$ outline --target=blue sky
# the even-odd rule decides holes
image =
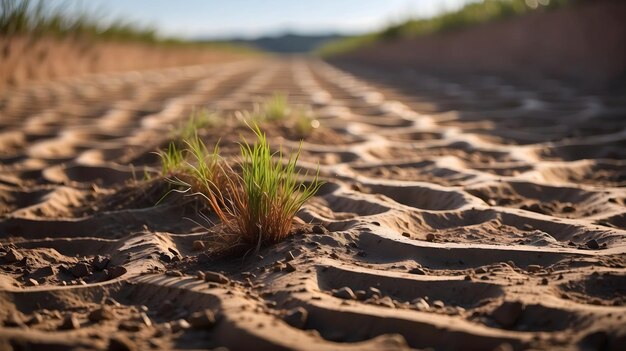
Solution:
[[[157,28],[161,34],[169,36],[188,37],[231,37],[235,36],[252,37],[282,33],[288,31],[300,33],[326,33],[330,32],[351,33],[360,33],[380,28],[391,22],[413,17],[428,17],[445,10],[458,8],[471,0],[279,0],[95,0],[83,1],[51,0],[46,2],[52,5],[63,4],[74,10],[85,8],[107,19],[116,18],[128,19],[140,24],[150,25]]]

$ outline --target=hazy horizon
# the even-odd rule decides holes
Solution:
[[[335,34],[345,35],[358,34],[380,29],[391,23],[418,17],[430,17],[444,11],[458,8],[473,0],[390,0],[386,1],[368,0],[346,0],[342,1],[322,0],[311,3],[304,3],[285,0],[239,0],[226,2],[195,0],[168,1],[164,0],[99,0],[81,1],[51,0],[45,2],[53,7],[63,6],[70,12],[86,11],[95,14],[106,22],[115,19],[122,19],[141,26],[149,26],[156,29],[160,35],[168,37],[177,37],[189,39],[221,39],[238,38],[251,39],[260,37],[281,35],[287,33],[306,35]]]

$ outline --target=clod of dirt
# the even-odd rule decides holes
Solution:
[[[382,294],[380,290],[374,287],[369,287],[367,293],[368,293],[368,297],[372,297],[377,298],[382,296]]]
[[[57,270],[55,267],[51,266],[44,266],[46,267],[39,268],[35,273],[44,277],[52,276],[56,275],[58,271]]]
[[[308,316],[308,311],[302,307],[298,307],[288,311],[283,318],[285,322],[295,328],[303,329],[306,323]]]
[[[68,313],[64,318],[62,323],[59,327],[59,329],[64,330],[69,330],[78,329],[80,328],[80,324],[78,320],[73,313]]]
[[[113,312],[109,306],[103,305],[103,306],[90,312],[88,316],[88,319],[93,322],[99,322],[103,320],[109,320],[114,318],[114,316]]]
[[[422,275],[426,275],[426,272],[422,269],[418,267],[416,268],[412,268],[414,269],[409,270],[409,273],[413,274]]]
[[[484,274],[488,272],[484,267],[479,267],[475,269],[474,268],[474,273],[477,274]]]
[[[184,319],[180,319],[171,323],[172,332],[176,333],[177,332],[181,330],[188,329],[192,326]]]
[[[491,315],[494,320],[501,325],[506,328],[511,328],[514,326],[521,315],[524,307],[522,303],[518,301],[510,302],[512,301],[505,301],[493,311]]]
[[[445,305],[442,300],[437,300],[432,303],[433,308],[442,309],[446,306]]]
[[[199,329],[207,329],[212,327],[215,325],[216,321],[214,313],[210,310],[206,310],[200,311],[194,313],[189,316],[188,321],[190,325],[194,328]]]
[[[356,300],[356,296],[350,287],[343,287],[341,288],[333,291],[333,296],[343,299],[354,300]]]
[[[208,282],[213,282],[221,284],[225,284],[229,283],[229,279],[222,274],[220,273],[209,271],[205,271],[205,281]]]
[[[4,261],[7,263],[13,263],[21,261],[24,257],[24,256],[15,249],[11,248],[7,252],[4,257]]]
[[[422,298],[418,298],[413,301],[413,304],[414,302],[416,308],[420,311],[427,311],[431,308],[430,307],[427,301]]]
[[[101,271],[105,269],[109,263],[110,262],[110,258],[105,256],[99,255],[98,255],[94,257],[92,261],[92,265],[96,270]]]
[[[396,306],[393,300],[388,295],[377,300],[376,304],[387,307],[391,308],[395,308]]]
[[[27,321],[27,325],[31,326],[34,325],[41,324],[44,320],[42,315],[36,312],[35,312],[31,318]]]
[[[592,239],[586,242],[587,249],[588,248],[594,250],[598,250],[600,249],[600,245],[599,244],[595,239]]]
[[[121,276],[127,272],[126,268],[125,268],[121,266],[115,266],[117,267],[110,268],[108,271],[108,273],[109,279],[113,279],[117,278]]]
[[[368,294],[366,291],[362,290],[357,290],[354,292],[357,299],[361,301],[366,299]]]
[[[90,266],[86,263],[82,262],[80,262],[75,265],[69,269],[71,274],[76,278],[80,278],[89,275],[91,272]]]

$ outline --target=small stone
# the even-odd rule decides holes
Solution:
[[[301,307],[298,307],[288,311],[283,318],[286,323],[295,328],[303,329],[306,323],[308,316],[307,310]]]
[[[16,249],[12,248],[10,248],[7,252],[4,257],[4,261],[8,263],[14,263],[23,260],[24,256],[17,251]]]
[[[435,235],[431,233],[430,233],[426,235],[426,240],[429,242],[433,242],[435,238]]]
[[[395,308],[396,306],[393,301],[389,296],[385,296],[385,297],[380,298],[377,302],[378,305],[385,306],[391,308]]]
[[[58,270],[54,267],[50,266],[47,266],[37,269],[37,274],[42,276],[45,277],[56,275],[58,272]]]
[[[368,296],[371,297],[381,297],[382,295],[381,291],[378,289],[374,287],[369,287],[368,290]]]
[[[122,335],[116,335],[110,339],[107,350],[110,351],[133,351],[137,350],[135,343],[128,338]]]
[[[544,277],[541,281],[541,285],[548,285],[548,279]]]
[[[523,226],[522,224],[522,229],[526,230],[527,231],[533,230],[534,229],[532,225],[528,224],[524,224]]]
[[[430,307],[427,301],[422,298],[418,298],[414,300],[413,299],[413,304],[415,304],[415,307],[420,311],[427,311],[431,308]]]
[[[474,273],[477,274],[483,274],[487,273],[487,271],[484,267],[481,267],[474,269]]]
[[[200,271],[198,271],[196,276],[198,280],[204,281],[205,280],[205,276],[204,272]]]
[[[527,271],[533,273],[539,272],[542,268],[540,265],[534,265],[532,264],[527,266]]]
[[[367,297],[367,292],[363,290],[357,290],[354,292],[357,299],[360,300],[365,300]]]
[[[444,302],[440,300],[437,300],[433,301],[432,305],[434,308],[443,309],[445,306]]]
[[[426,272],[422,269],[418,267],[414,268],[413,267],[410,271],[409,269],[409,273],[413,274],[422,275],[426,275]]]
[[[31,318],[27,321],[27,325],[33,325],[40,324],[44,321],[43,316],[39,313],[35,312]]]
[[[343,299],[355,300],[357,298],[356,297],[353,291],[348,287],[343,287],[333,292],[333,296]]]
[[[114,318],[115,317],[110,307],[106,305],[101,306],[101,307],[90,312],[88,316],[88,319],[93,322],[99,322],[103,320],[110,320]]]
[[[141,312],[139,316],[139,318],[140,322],[144,324],[145,326],[150,327],[152,326],[152,322],[150,318],[149,318],[145,312]]]
[[[472,279],[471,275],[466,275],[464,278],[465,281],[471,281]]]
[[[593,250],[597,250],[600,249],[600,245],[599,244],[595,239],[592,239],[586,242],[587,249],[588,248]]]
[[[521,302],[517,301],[512,302],[508,301],[504,301],[501,305],[496,308],[491,314],[492,318],[501,325],[506,328],[510,328],[514,326],[521,315],[523,310],[523,305]]]
[[[404,237],[410,238],[411,237],[410,233],[406,232],[403,232],[402,235]]]
[[[176,333],[177,332],[181,330],[188,329],[192,326],[184,319],[180,319],[171,323],[172,332]]]
[[[99,255],[98,255],[94,257],[92,261],[92,265],[96,270],[101,271],[105,269],[109,263],[110,262],[110,258],[105,256]]]
[[[211,271],[206,271],[204,272],[205,276],[205,281],[208,282],[213,282],[222,284],[226,284],[229,283],[229,279],[223,275],[223,274]]]
[[[206,247],[204,242],[200,240],[194,240],[192,246],[193,250],[197,251],[201,251],[205,250]]]
[[[76,317],[75,318],[74,314],[70,313],[65,316],[63,320],[61,326],[60,324],[59,329],[66,330],[78,329],[80,328],[80,324]]]
[[[80,278],[88,275],[91,273],[91,269],[89,265],[88,264],[83,262],[80,262],[70,268],[70,273],[77,278]]]
[[[562,210],[565,213],[572,213],[576,211],[576,208],[570,205],[567,205],[563,207]]]
[[[215,316],[212,311],[207,309],[208,310],[199,311],[194,313],[189,316],[188,321],[190,325],[194,328],[199,329],[208,329],[214,326],[216,322]]]
[[[40,283],[36,280],[32,278],[30,278],[26,281],[27,285],[32,286],[38,286],[39,284]]]
[[[178,277],[182,277],[183,275],[183,273],[181,271],[177,270],[169,270],[164,273],[168,276]]]

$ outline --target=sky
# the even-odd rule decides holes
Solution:
[[[324,34],[328,33],[357,34],[379,29],[388,24],[415,17],[429,17],[446,10],[456,9],[472,0],[280,0],[91,0],[87,1],[73,0],[48,0],[52,6],[60,5],[67,6],[68,11],[78,11],[82,8],[106,20],[119,18],[129,20],[140,25],[148,25],[158,29],[160,35],[185,38],[230,38],[234,37],[253,38],[266,35],[274,35],[290,32],[302,34]]]

